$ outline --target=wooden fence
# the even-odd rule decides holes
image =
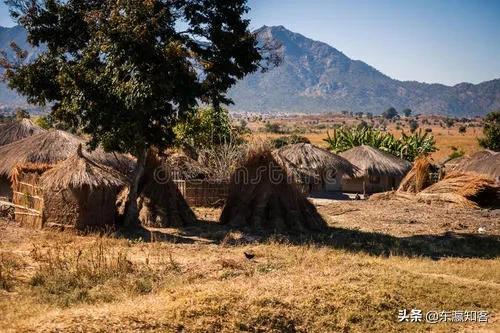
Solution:
[[[205,207],[220,206],[224,204],[227,198],[229,190],[229,181],[218,181],[196,180],[174,180],[174,182],[188,204],[195,207]]]
[[[16,181],[13,185],[13,196],[12,201],[14,209],[15,221],[24,226],[35,228],[42,228],[43,224],[43,210],[44,206],[43,193],[41,187],[39,187],[37,183],[39,175],[33,174],[29,174],[24,176],[23,176],[21,181]]]

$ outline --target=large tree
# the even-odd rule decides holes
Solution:
[[[101,145],[108,150],[130,153],[137,157],[137,167],[130,191],[126,222],[129,226],[137,223],[137,194],[140,180],[143,174],[145,157],[148,148],[155,146],[161,149],[171,144],[174,138],[173,129],[175,123],[194,109],[199,101],[212,104],[219,111],[222,104],[232,103],[225,93],[238,80],[259,68],[261,58],[254,35],[248,29],[249,21],[243,18],[248,9],[244,0],[7,0],[12,16],[27,30],[29,42],[35,46],[46,45],[46,50],[32,62],[4,63],[6,77],[10,86],[26,96],[30,103],[52,106],[51,116],[81,130],[90,135],[92,148]],[[22,61],[23,52],[16,52]]]

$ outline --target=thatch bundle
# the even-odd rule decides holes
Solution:
[[[231,177],[229,196],[220,218],[221,223],[227,225],[238,228],[245,227],[250,227],[256,230],[264,229],[280,231],[294,231],[321,230],[326,224],[314,207],[299,191],[285,171],[276,161],[269,150],[265,148],[260,148],[249,152],[245,163]]]
[[[23,118],[25,119],[18,120],[11,123],[5,124],[0,127],[0,147],[23,139],[39,133],[45,132],[45,130],[36,125],[29,119]]]
[[[400,184],[398,191],[401,191],[414,193],[418,193],[432,184],[430,174],[433,168],[431,163],[427,157],[419,157],[415,162],[412,168],[403,179]]]
[[[139,211],[139,218],[143,226],[156,227],[178,227],[193,224],[196,220],[196,216],[190,208],[174,183],[170,177],[169,170],[164,160],[160,157],[155,149],[150,149],[147,155],[144,175],[139,187],[138,207]]]
[[[11,177],[12,172],[17,165],[36,164],[55,164],[72,156],[81,144],[85,144],[84,140],[69,133],[58,130],[52,130],[31,136],[16,142],[0,147],[0,176],[4,176]],[[127,174],[131,168],[133,161],[123,155],[110,153],[106,153],[100,148],[88,153],[89,158],[96,162],[116,169],[125,174]]]
[[[496,185],[494,180],[483,175],[472,173],[451,172],[442,180],[432,185],[421,192],[416,196],[421,201],[439,201],[455,203],[466,207],[489,206],[497,206],[500,202],[500,186]]]
[[[195,179],[205,179],[209,178],[210,172],[203,166],[197,161],[189,157],[183,153],[177,152],[171,152],[165,162],[167,166],[171,172],[174,179],[190,180]]]
[[[367,145],[362,145],[350,149],[339,154],[359,169],[356,173],[356,177],[363,177],[372,175],[379,175],[377,176],[386,175],[396,177],[403,177],[411,168],[411,163],[405,160]]]
[[[475,153],[469,157],[464,157],[453,166],[452,170],[459,172],[474,172],[480,174],[482,174],[497,180],[500,181],[500,152],[494,152],[489,150],[486,150]]]
[[[120,189],[125,185],[126,181],[120,173],[103,165],[96,163],[83,153],[81,144],[74,155],[45,172],[41,175],[39,183],[43,191],[44,208],[43,213],[43,226],[62,226],[85,230],[91,228],[115,225],[116,209],[116,197]]]
[[[308,143],[300,143],[296,144],[288,145],[272,151],[273,156],[278,163],[283,166],[286,170],[294,175],[297,181],[301,181],[306,177],[313,177],[319,179],[323,177],[325,172],[330,171],[334,171],[349,177],[354,177],[355,173],[359,171],[354,165],[344,158],[325,149],[320,148]]]

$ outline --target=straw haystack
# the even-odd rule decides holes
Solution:
[[[220,218],[221,223],[227,225],[238,228],[243,227],[250,227],[256,230],[265,229],[279,231],[294,231],[321,230],[326,224],[314,207],[298,189],[293,181],[293,177],[288,177],[287,173],[276,161],[269,150],[262,148],[250,152],[245,163],[232,175],[229,192],[229,196]]]
[[[196,222],[195,215],[186,202],[169,175],[169,170],[166,166],[165,161],[160,157],[155,149],[150,149],[147,155],[144,175],[139,187],[138,207],[139,211],[139,218],[143,226],[156,227],[178,227],[187,225]]]
[[[458,204],[465,207],[488,206],[500,206],[500,186],[496,184],[494,180],[486,176],[473,173],[452,172],[442,180],[432,185],[421,192],[417,195],[418,201],[433,202],[440,201]]]
[[[309,193],[313,191],[336,191],[341,190],[341,181],[344,175],[352,178],[358,170],[356,167],[344,158],[325,149],[320,148],[308,143],[300,143],[296,144],[288,145],[273,151],[273,156],[277,162],[293,175],[297,183],[304,185],[305,193]]]
[[[343,157],[358,168],[354,179],[343,179],[342,184],[343,191],[349,192],[366,193],[388,191],[398,187],[402,179],[411,168],[411,163],[395,156],[366,145],[362,145],[350,149],[340,154]]]
[[[406,192],[417,193],[421,191],[431,185],[434,181],[431,175],[432,173],[437,171],[428,158],[423,156],[418,158],[415,162],[412,168],[403,179],[397,191],[402,191]]]
[[[45,172],[40,178],[39,184],[42,189],[44,205],[43,215],[44,225],[49,226],[57,226],[72,227],[82,230],[114,225],[115,221],[117,192],[125,185],[126,181],[119,172],[93,161],[82,152],[81,144],[74,155]]]
[[[474,154],[469,157],[465,157],[457,163],[454,166],[452,170],[459,172],[473,172],[487,176],[492,178],[499,182],[500,182],[500,152],[495,152],[488,150],[484,150]]]
[[[18,141],[36,134],[45,132],[45,130],[34,124],[30,119],[24,118],[25,119],[18,120],[11,123],[6,124],[0,127],[0,146],[2,146]]]

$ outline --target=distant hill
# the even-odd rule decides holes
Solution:
[[[483,115],[494,109],[500,109],[500,79],[476,84],[462,83],[452,87],[444,85],[395,80],[385,75],[362,61],[352,60],[338,50],[324,43],[315,41],[288,30],[282,26],[270,27],[264,26],[256,31],[259,41],[270,40],[278,43],[282,47],[278,50],[282,57],[282,64],[265,73],[256,73],[248,76],[237,84],[229,93],[236,103],[231,109],[239,111],[262,112],[325,112],[346,110],[379,113],[392,106],[400,110],[409,106],[415,113],[430,114],[441,114],[453,116],[468,116]],[[28,61],[37,55],[41,50],[31,47],[26,40],[26,31],[20,26],[9,28],[0,27],[0,48],[12,56],[9,44],[14,41],[21,47],[29,52]],[[2,84],[0,86],[0,107],[26,105],[25,100]]]
[[[281,26],[270,27],[264,26],[256,31],[259,41],[270,40],[282,46],[279,51],[283,60],[280,66],[265,73],[256,73],[248,76],[234,87],[229,94],[236,101],[233,109],[241,111],[264,112],[322,112],[346,110],[379,113],[392,106],[399,110],[409,107],[416,113],[429,114],[441,114],[457,116],[468,116],[483,115],[493,109],[500,109],[500,79],[476,84],[462,83],[452,87],[440,84],[430,84],[395,80],[385,75],[362,61],[352,60],[338,50],[324,43],[312,40],[297,33],[292,32]]]
[[[14,54],[11,49],[10,45],[13,41],[24,50],[28,51],[28,56],[26,61],[29,61],[35,57],[39,52],[38,48],[33,48],[27,41],[27,34],[24,28],[18,26],[10,28],[0,27],[0,50],[5,51],[11,60],[14,59]],[[24,98],[20,96],[15,92],[7,88],[5,84],[0,82],[0,106],[27,106],[26,102]]]

